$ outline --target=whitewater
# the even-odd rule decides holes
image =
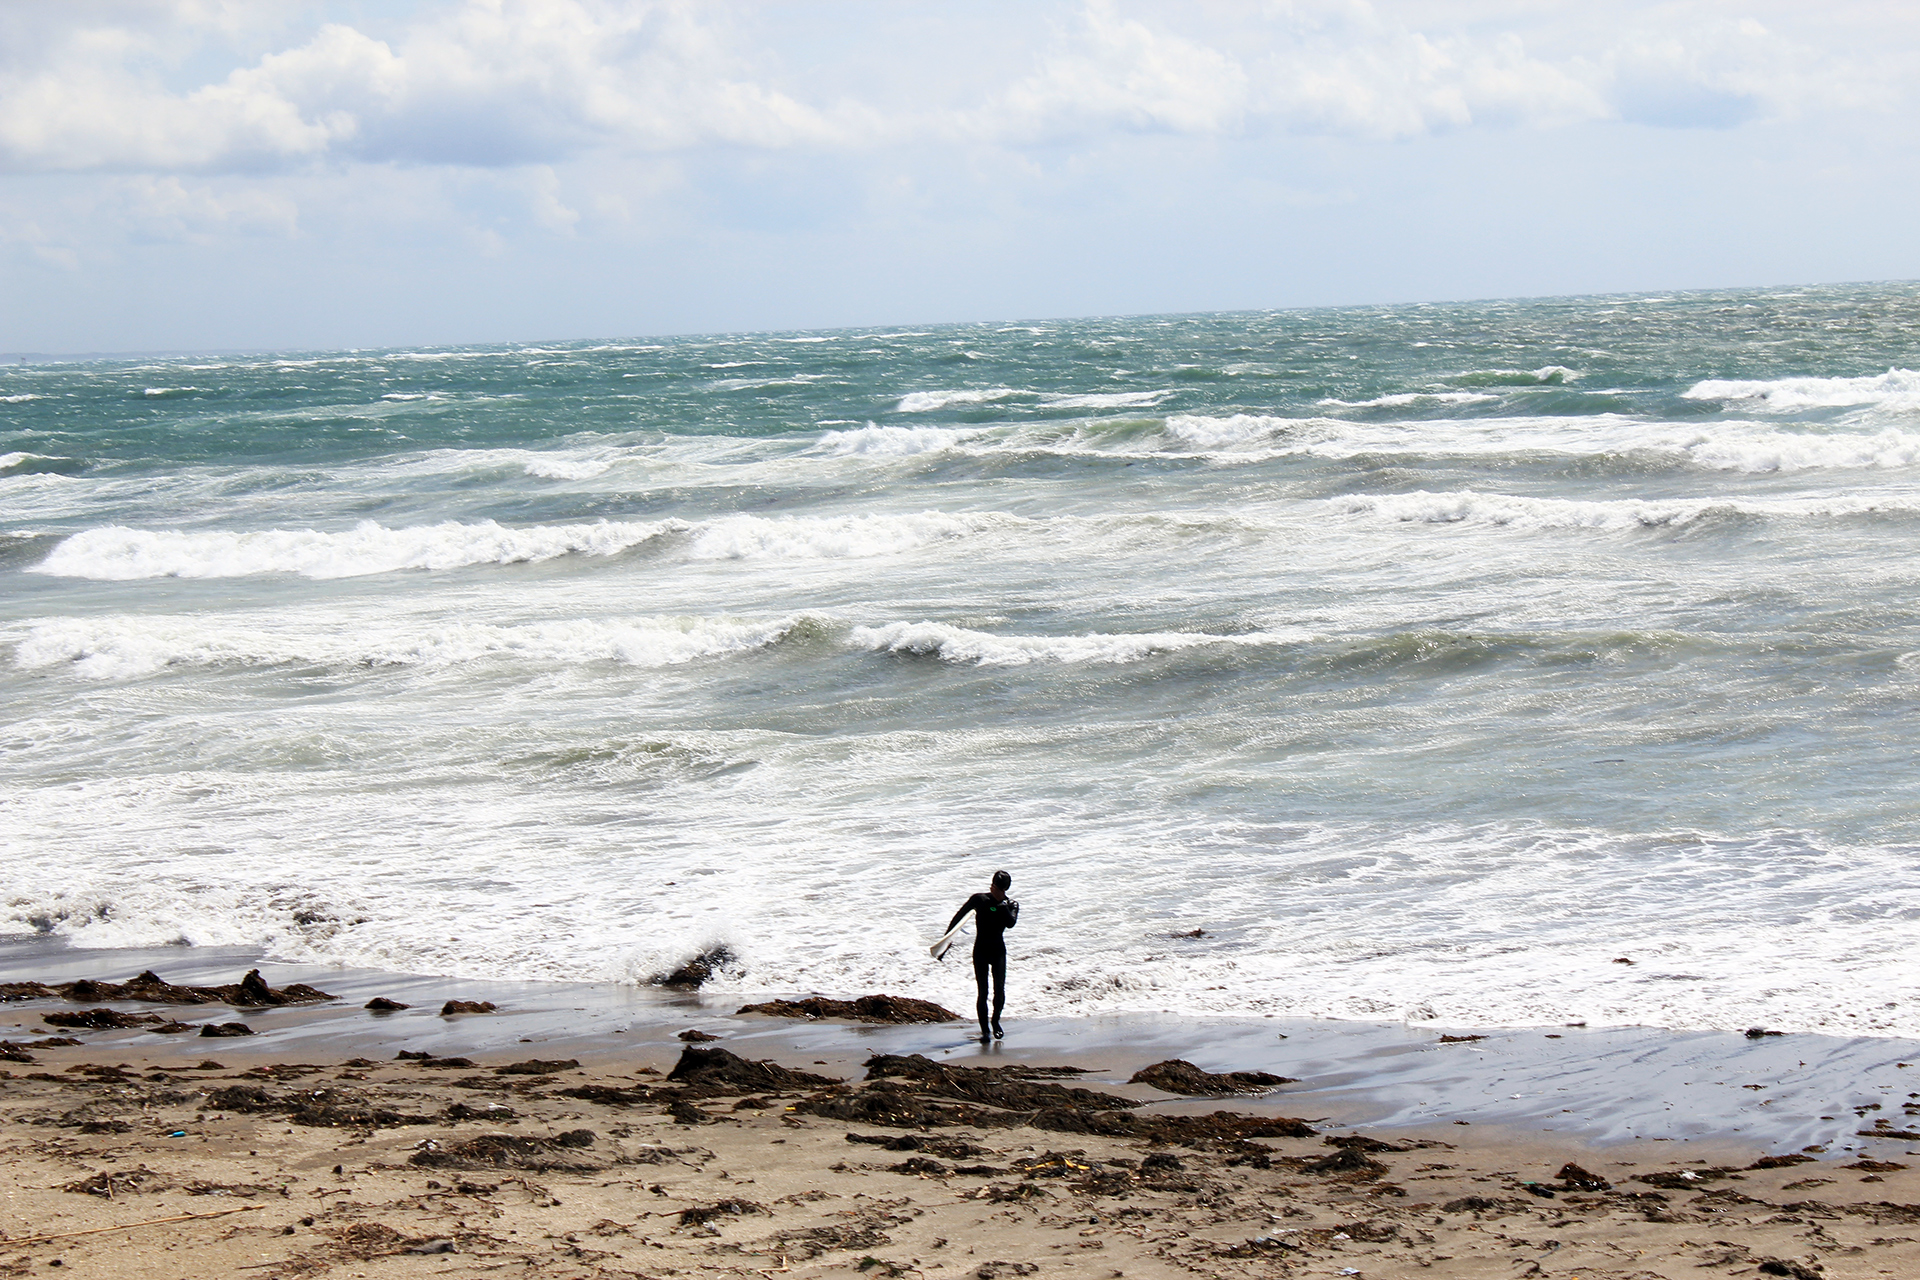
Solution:
[[[247,946],[285,960],[459,976],[643,982],[723,945],[719,991],[899,992],[967,1006],[971,973],[927,960],[926,943],[998,866],[1016,876],[1011,1008],[1027,1013],[1265,1014],[1485,1025],[1618,1024],[1920,1036],[1920,809],[1914,804],[1920,687],[1920,287],[1883,285],[443,348],[44,362],[0,368],[0,926],[85,947]]]

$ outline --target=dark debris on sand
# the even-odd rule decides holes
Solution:
[[[227,1112],[283,1115],[288,1123],[309,1127],[354,1127],[383,1128],[436,1123],[436,1116],[400,1112],[373,1104],[364,1094],[348,1089],[333,1087],[279,1094],[258,1085],[239,1084],[209,1090],[206,1099],[207,1108]]]
[[[1035,1110],[1052,1107],[1122,1109],[1141,1105],[1135,1100],[1074,1086],[1068,1086],[1031,1080],[1031,1071],[1017,1067],[958,1068],[937,1063],[920,1054],[906,1055],[878,1054],[866,1060],[867,1080],[903,1079],[914,1092],[1013,1110]]]
[[[688,1086],[685,1094],[697,1090],[705,1094],[734,1093],[793,1092],[842,1083],[834,1078],[786,1068],[770,1061],[750,1061],[722,1048],[701,1048],[690,1044],[682,1050],[681,1058],[666,1079]]]
[[[1014,1066],[969,1068],[945,1065],[918,1055],[878,1054],[868,1060],[865,1087],[825,1090],[802,1099],[793,1106],[796,1113],[899,1129],[968,1126],[997,1129],[1022,1124],[1047,1131],[1127,1138],[1184,1145],[1238,1144],[1255,1137],[1308,1137],[1316,1131],[1296,1118],[1249,1116],[1219,1110],[1206,1115],[1133,1114],[1141,1102],[1098,1091],[1035,1080],[1034,1075],[1053,1074],[1055,1069]]]
[[[1240,1093],[1262,1092],[1297,1080],[1293,1078],[1258,1071],[1208,1072],[1185,1060],[1173,1059],[1154,1064],[1135,1073],[1128,1083],[1145,1084],[1166,1092],[1191,1096],[1222,1096]]]
[[[431,1138],[409,1158],[409,1163],[418,1167],[463,1170],[479,1170],[508,1168],[539,1172],[596,1172],[606,1165],[578,1154],[596,1143],[597,1136],[592,1130],[578,1129],[547,1138],[491,1134],[444,1146]]]
[[[237,983],[214,986],[198,986],[170,984],[149,969],[121,984],[88,979],[56,984],[33,981],[0,984],[0,1000],[63,999],[78,1003],[99,1003],[119,1001],[181,1005],[224,1004],[235,1007],[266,1007],[331,1000],[336,997],[306,984],[296,983],[277,989],[268,984],[256,968]]]
[[[780,1017],[818,1019],[837,1018],[872,1023],[905,1024],[930,1024],[957,1021],[961,1016],[933,1002],[881,993],[864,996],[851,1000],[810,997],[798,1001],[779,999],[742,1006],[737,1012],[741,1014],[753,1013]]]

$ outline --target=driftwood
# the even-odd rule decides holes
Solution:
[[[258,1210],[268,1207],[263,1205],[250,1205],[207,1212],[183,1214],[135,1223],[11,1239],[0,1240],[0,1244],[8,1248],[58,1239],[135,1229],[142,1227],[190,1220],[211,1218]]]

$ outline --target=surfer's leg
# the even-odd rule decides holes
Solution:
[[[1004,952],[992,961],[993,998],[991,1029],[994,1038],[1001,1038],[1003,1034],[1000,1023],[1001,1014],[1005,1005],[1005,989],[1007,962]]]
[[[975,952],[973,963],[977,990],[976,1011],[983,1041],[991,1038],[988,998],[989,994],[989,972],[994,962],[987,956]],[[1004,966],[1003,959],[999,964],[1003,982]]]

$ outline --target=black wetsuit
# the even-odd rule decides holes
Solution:
[[[974,893],[953,917],[948,927],[950,933],[970,911],[975,913],[976,936],[972,955],[977,987],[977,1014],[983,1038],[989,1038],[996,1032],[1005,1002],[1006,954],[1004,932],[1017,924],[1019,904],[1011,899],[997,899],[988,893]],[[989,974],[992,979],[991,1023],[989,1019]]]

